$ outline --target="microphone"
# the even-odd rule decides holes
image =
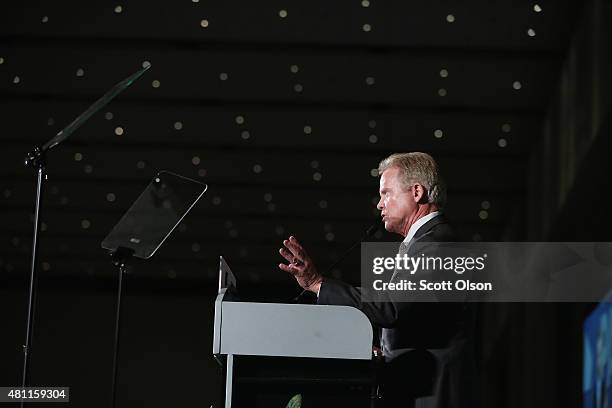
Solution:
[[[347,257],[349,253],[351,253],[354,248],[368,238],[372,236],[379,230],[382,225],[382,221],[377,221],[368,228],[360,239],[353,244],[349,249],[344,252],[342,256],[329,267],[326,270],[322,275],[326,275],[330,272]],[[300,294],[296,296],[293,300],[294,303],[298,303],[300,300],[308,291],[305,288]]]

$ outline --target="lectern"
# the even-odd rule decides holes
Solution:
[[[370,396],[373,377],[372,362],[372,348],[373,330],[368,318],[359,310],[351,307],[316,305],[266,303],[239,301],[236,295],[236,278],[222,256],[219,271],[219,289],[215,304],[213,354],[225,369],[225,381],[224,406],[237,408],[244,405],[255,406],[256,394],[272,387],[306,392],[319,388],[329,389],[325,398],[345,401],[360,392],[365,396],[362,406],[370,406]],[[339,396],[346,390],[351,396]]]

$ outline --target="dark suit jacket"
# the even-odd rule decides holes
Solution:
[[[387,362],[384,384],[385,398],[390,405],[397,406],[403,400],[416,399],[416,407],[475,407],[472,389],[475,385],[475,372],[471,336],[473,329],[473,311],[469,304],[457,303],[430,303],[386,301],[378,302],[363,302],[360,289],[338,280],[325,279],[320,288],[318,304],[354,306],[364,312],[375,327],[382,329],[382,342]],[[450,225],[443,215],[438,215],[419,228],[413,239],[413,243],[454,242],[456,237]],[[399,280],[402,276],[396,276],[392,280]],[[413,256],[409,247],[407,255]]]

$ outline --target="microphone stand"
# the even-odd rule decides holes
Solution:
[[[372,236],[379,230],[381,226],[381,222],[376,222],[367,229],[362,237],[352,245],[349,249],[345,251],[341,257],[337,260],[329,267],[326,270],[322,275],[325,275],[332,271],[337,265],[341,263],[356,246],[360,244],[366,239]],[[293,300],[294,303],[300,303],[302,299],[308,292],[305,288],[301,293],[296,296]]]
[[[27,387],[29,383],[35,310],[38,281],[37,268],[37,260],[39,244],[39,238],[41,219],[41,203],[44,190],[44,183],[47,179],[46,158],[47,152],[65,140],[91,117],[105,106],[116,96],[128,87],[146,71],[150,68],[149,64],[117,84],[112,88],[85,111],[44,145],[36,148],[27,154],[24,161],[26,166],[34,168],[37,173],[37,184],[34,211],[34,225],[32,251],[30,269],[30,275],[26,324],[26,336],[23,348],[24,360],[23,358],[22,388]],[[19,405],[23,408],[24,404],[24,398]]]

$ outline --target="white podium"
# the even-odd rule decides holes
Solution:
[[[250,356],[285,357],[354,360],[371,360],[373,331],[370,322],[360,310],[346,306],[334,306],[243,302],[231,301],[230,291],[236,286],[236,279],[222,256],[220,262],[219,291],[215,303],[213,353],[220,362],[220,356],[226,356],[225,408],[230,408],[232,404],[234,369],[234,357],[239,355]]]

